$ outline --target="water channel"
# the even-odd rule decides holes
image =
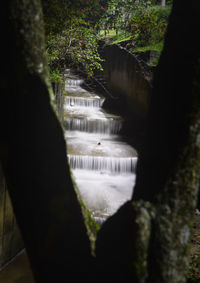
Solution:
[[[65,100],[64,109],[66,136],[69,163],[71,167],[73,175],[81,196],[96,221],[102,223],[108,217],[115,213],[122,204],[131,198],[135,181],[135,169],[137,161],[137,154],[134,148],[126,142],[120,134],[120,131],[123,126],[123,119],[119,116],[105,112],[102,108],[105,98],[93,92],[89,92],[81,86],[84,81],[67,69],[66,76],[66,82],[65,89],[67,93]]]

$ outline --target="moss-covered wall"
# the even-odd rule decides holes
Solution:
[[[0,165],[0,270],[3,265],[4,265],[12,258],[21,250],[22,250],[24,246],[23,243],[13,211],[9,195],[7,190],[5,181],[2,170]]]

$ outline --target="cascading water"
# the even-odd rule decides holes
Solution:
[[[123,119],[117,115],[106,113],[102,108],[104,98],[99,96],[94,93],[86,91],[81,85],[84,81],[69,72],[66,75],[66,84],[65,88],[67,92],[65,103],[65,116],[66,138],[68,150],[68,159],[76,182],[81,195],[88,208],[97,222],[102,223],[108,217],[114,213],[123,203],[131,198],[132,193],[135,181],[135,169],[137,161],[137,154],[135,150],[123,140],[119,133],[123,125]]]
[[[69,106],[88,107],[98,107],[98,108],[102,106],[103,105],[104,99],[96,98],[89,98],[79,97],[75,97],[71,96],[73,97],[68,96],[67,98],[66,96],[66,104],[67,108]]]
[[[69,161],[70,164],[72,169],[83,169],[99,171],[103,172],[114,173],[128,173],[135,172],[135,167],[137,158],[132,157],[126,158],[109,157],[101,156],[92,156],[72,155],[68,155]]]
[[[91,133],[111,134],[115,134],[119,133],[120,130],[122,125],[121,126],[121,121],[119,121],[108,119],[95,119],[75,118],[66,118],[65,122],[66,128],[67,130],[74,131],[81,131]]]

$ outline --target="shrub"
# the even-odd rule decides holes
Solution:
[[[95,30],[88,24],[83,20],[72,19],[68,22],[66,21],[62,31],[56,34],[50,33],[46,38],[47,54],[48,62],[50,67],[51,75],[51,79],[54,81],[58,80],[59,74],[63,72],[66,63],[68,67],[75,67],[79,69],[83,68],[84,72],[89,76],[93,76],[94,70],[102,70],[101,62],[103,61],[100,57],[98,50],[98,39],[96,35]]]
[[[137,10],[129,23],[129,30],[130,30],[132,34],[132,38],[135,42],[136,46],[144,46],[154,44],[160,42],[164,37],[164,36],[168,22],[168,18],[170,11],[169,7],[165,8],[155,7],[151,8],[147,8],[141,7],[141,8]]]

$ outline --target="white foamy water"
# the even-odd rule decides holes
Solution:
[[[68,148],[68,154],[79,155],[105,156],[110,157],[136,157],[137,154],[133,147],[132,147],[125,142],[121,140],[118,135],[111,135],[107,134],[103,135],[99,133],[90,133],[75,131],[66,131],[67,144]]]
[[[100,108],[102,105],[104,101],[104,99],[102,99],[99,97],[90,98],[80,97],[72,97],[68,96],[67,98],[66,96],[66,106],[69,107],[87,107],[95,107]]]
[[[105,172],[112,173],[119,173],[117,174],[135,172],[135,170],[137,159],[136,157],[132,158],[132,157],[121,158],[115,157],[94,156],[74,155],[70,155],[68,154],[69,163],[72,169],[85,169],[90,170],[99,171],[103,173]]]
[[[75,169],[73,172],[75,179],[81,195],[87,205],[92,213],[93,216],[96,217],[99,222],[111,215],[115,213],[119,207],[125,203],[126,201],[131,199],[132,192],[135,182],[135,174],[125,174],[115,175],[93,171],[85,170],[81,170]]]
[[[93,93],[87,91],[81,87],[83,80],[72,76],[68,70],[65,88],[69,95],[65,99],[65,132],[67,144],[68,155],[68,159],[73,175],[81,196],[83,200],[97,222],[101,224],[105,219],[115,213],[119,207],[127,201],[131,199],[135,182],[135,173],[137,161],[137,154],[134,148],[125,142],[120,135],[120,131],[123,126],[123,122],[122,118],[116,115],[107,113],[101,108],[105,99]]]
[[[72,131],[81,131],[91,133],[111,134],[117,134],[120,132],[122,124],[121,121],[117,120],[109,119],[94,119],[74,118],[66,118],[65,121],[66,125],[66,129]]]

